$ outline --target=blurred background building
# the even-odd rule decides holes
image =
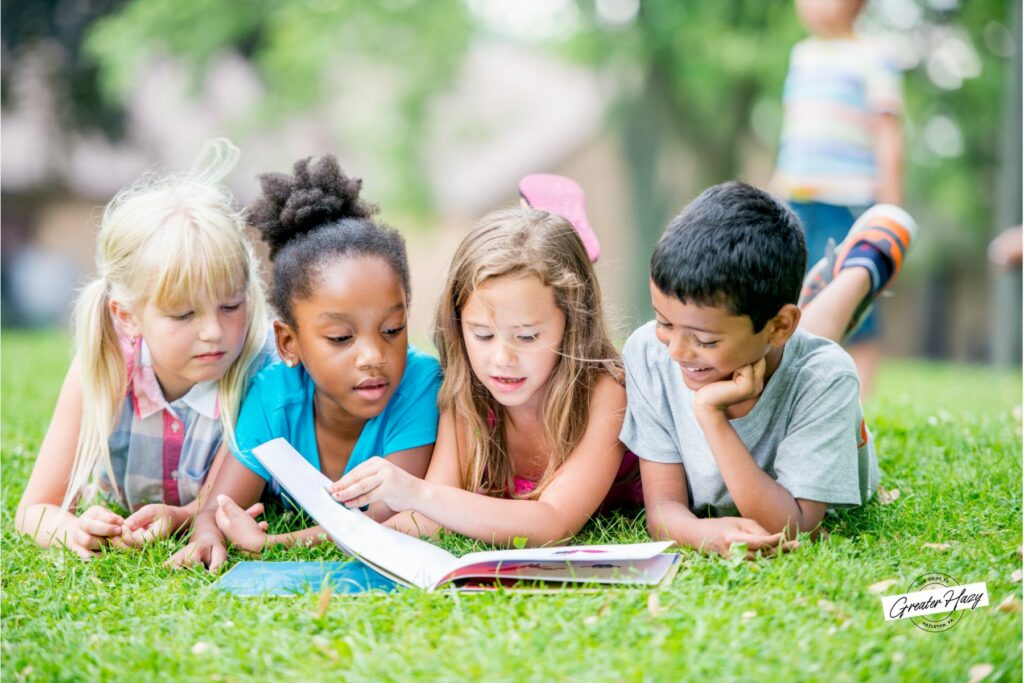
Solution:
[[[2,5],[1,197],[3,325],[64,326],[76,285],[90,273],[94,235],[102,204],[145,172],[187,168],[206,138],[226,135],[242,148],[242,161],[229,182],[241,205],[257,195],[257,173],[286,170],[301,156],[336,153],[349,173],[363,177],[365,197],[382,205],[384,219],[407,235],[413,270],[413,332],[423,340],[449,258],[465,230],[485,212],[515,202],[517,178],[532,172],[558,172],[577,179],[588,193],[588,211],[604,248],[598,268],[620,340],[650,315],[646,283],[648,254],[667,221],[705,186],[735,177],[765,187],[772,171],[781,117],[781,90],[790,48],[803,35],[789,0],[384,0],[372,3],[325,0],[281,3],[270,0],[40,0]],[[906,74],[907,207],[917,216],[924,234],[892,297],[883,300],[886,345],[891,354],[1020,363],[1021,267],[996,269],[985,257],[987,242],[1002,228],[1021,223],[1021,4],[1007,0],[871,0],[859,28],[888,42]]]

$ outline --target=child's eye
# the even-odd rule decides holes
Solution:
[[[702,348],[711,348],[717,345],[718,341],[705,341],[695,338],[697,345]]]
[[[490,341],[494,335],[489,333],[473,333],[473,336],[479,341]]]
[[[193,310],[185,313],[179,314],[169,314],[169,317],[177,321],[184,321],[190,319],[194,314]]]
[[[664,322],[660,320],[656,320],[656,326],[660,328],[666,329],[670,329],[672,327],[670,323]]]
[[[387,336],[396,336],[402,332],[406,328],[403,324],[402,326],[387,329],[383,331],[383,334]]]
[[[539,335],[535,334],[533,335],[521,335],[517,336],[518,340],[525,343],[530,343],[536,341]]]
[[[334,344],[344,344],[352,340],[352,335],[343,335],[341,336],[327,336],[326,339],[330,342]]]
[[[242,304],[239,301],[239,303],[227,305],[221,305],[221,309],[228,312],[232,312],[238,310]]]

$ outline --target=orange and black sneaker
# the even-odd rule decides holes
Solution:
[[[882,292],[901,270],[910,246],[918,231],[916,221],[904,210],[894,205],[878,204],[865,211],[853,225],[843,242],[837,246],[829,239],[824,257],[814,265],[805,278],[798,305],[803,308],[831,283],[841,270],[852,267],[862,267],[868,270],[872,283],[871,290],[856,308],[847,331],[847,335],[856,330],[869,312],[876,297]]]

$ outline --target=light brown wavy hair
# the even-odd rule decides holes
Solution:
[[[564,218],[542,211],[518,208],[495,211],[482,218],[461,243],[451,263],[444,291],[436,309],[434,339],[445,377],[438,397],[440,411],[464,422],[467,430],[456,439],[463,489],[499,496],[515,495],[514,474],[507,444],[507,413],[472,371],[462,334],[461,312],[470,295],[486,282],[499,277],[533,275],[554,291],[557,304],[567,320],[557,362],[544,389],[542,415],[550,456],[545,472],[526,498],[537,498],[583,437],[588,423],[591,396],[598,379],[606,373],[622,383],[622,359],[607,334],[598,279],[578,234]]]

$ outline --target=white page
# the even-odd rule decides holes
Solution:
[[[456,557],[432,544],[383,526],[356,510],[349,510],[332,498],[325,488],[332,482],[306,460],[284,438],[277,438],[254,448],[252,452],[295,501],[324,528],[328,534],[342,549],[393,576],[422,588],[430,588],[453,568]]]
[[[621,561],[644,560],[649,559],[661,553],[672,545],[671,541],[641,543],[580,546],[559,546],[493,551],[474,552],[461,557],[453,568],[460,568],[479,562],[510,561],[533,562],[569,561],[580,562],[597,562],[605,559]]]

